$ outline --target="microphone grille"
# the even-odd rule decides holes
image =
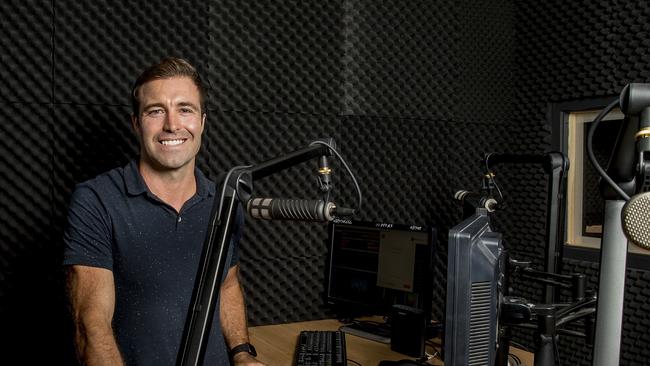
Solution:
[[[622,224],[624,232],[630,241],[639,246],[645,249],[650,249],[650,192],[646,192],[634,196],[626,203],[622,211]]]

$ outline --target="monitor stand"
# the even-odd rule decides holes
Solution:
[[[390,331],[390,327],[386,324],[360,321],[356,321],[353,323],[345,325],[340,328],[342,332],[368,339],[386,344],[391,344]]]

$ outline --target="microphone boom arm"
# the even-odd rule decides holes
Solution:
[[[330,148],[325,145],[334,146],[334,141],[331,137],[317,141],[309,146],[263,162],[252,167],[239,170],[240,174],[233,174],[231,178],[226,177],[223,183],[224,187],[223,197],[214,201],[208,229],[189,307],[176,364],[178,366],[197,366],[202,365],[205,352],[220,288],[226,267],[226,261],[229,255],[231,235],[233,228],[238,204],[237,200],[244,202],[248,200],[252,194],[254,180],[263,178],[316,157],[332,155]],[[240,185],[244,186],[245,192],[239,189]],[[222,205],[220,201],[226,203]]]
[[[319,156],[331,156],[332,154],[329,148],[320,144],[315,144],[292,152],[280,157],[273,158],[258,164],[249,169],[253,180],[260,179],[301,163]],[[322,141],[334,147],[334,141],[331,137],[327,139],[321,139],[316,141]]]

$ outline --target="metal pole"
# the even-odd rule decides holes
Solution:
[[[619,366],[622,323],[626,270],[627,240],[623,232],[621,222],[621,213],[625,200],[606,200],[605,205],[605,211],[600,263],[599,284],[596,318],[596,328],[594,345],[593,366]]]

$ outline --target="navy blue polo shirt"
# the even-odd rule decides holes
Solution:
[[[207,179],[199,170],[195,170],[197,193],[184,204],[179,213],[150,192],[138,170],[137,160],[133,160],[126,166],[114,169],[77,185],[71,199],[65,236],[64,265],[81,265],[105,268],[112,271],[115,280],[116,302],[113,324],[117,342],[127,365],[174,365],[178,352],[212,207],[216,194],[215,184]],[[219,307],[217,305],[205,360],[205,365],[229,365],[219,319]],[[238,244],[243,228],[243,214],[239,209],[230,247],[229,261],[231,267],[238,261]]]

